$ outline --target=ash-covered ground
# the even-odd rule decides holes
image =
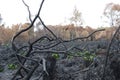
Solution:
[[[78,49],[84,48],[92,54],[94,53],[96,55],[93,60],[89,63],[86,63],[86,62],[83,57],[79,56],[65,56],[61,54],[59,58],[60,59],[56,59],[56,64],[54,68],[54,70],[52,74],[52,80],[103,80],[101,79],[103,75],[104,67],[106,51],[108,47],[109,43],[109,41],[101,40],[103,41],[96,41],[78,42],[66,42],[65,44],[68,48],[76,45]],[[0,48],[0,80],[12,80],[12,78],[15,74],[19,67],[18,61],[17,60],[14,54],[15,54],[15,51],[12,50],[12,48],[11,44],[6,44],[8,45],[1,45]],[[119,55],[118,55],[109,59],[108,64],[106,67],[105,80],[120,80],[120,78],[118,74],[120,73],[120,64]],[[42,80],[44,79],[42,75],[42,77],[39,76],[42,74],[43,69],[42,65],[39,65],[39,66],[35,71],[31,77],[30,80]],[[43,56],[44,58],[45,54],[33,54],[34,58],[39,59],[39,57]],[[71,54],[74,55],[77,51],[78,50],[75,49],[71,50]],[[61,46],[57,46],[57,47],[53,49],[59,49],[59,47],[62,51],[62,47]],[[118,54],[114,51],[110,53]],[[16,64],[18,66],[14,66],[12,64]],[[22,80],[20,79],[15,79],[18,80]],[[11,65],[13,66],[9,66]],[[45,80],[47,80],[46,78]]]

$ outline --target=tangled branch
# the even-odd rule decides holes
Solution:
[[[31,18],[31,13],[29,7],[25,2],[26,1],[22,0],[23,4],[26,6],[29,13],[29,18],[31,23],[30,26],[24,29],[23,29],[20,31],[13,37],[12,42],[12,46],[13,50],[17,51],[16,52],[15,55],[20,65],[20,67],[13,78],[11,79],[14,80],[18,79],[17,76],[19,75],[22,80],[29,80],[36,69],[37,67],[43,65],[43,72],[41,73],[45,73],[44,76],[46,77],[50,77],[53,70],[54,65],[55,67],[56,61],[56,60],[50,56],[45,57],[41,59],[42,62],[37,61],[36,59],[32,58],[35,53],[39,53],[40,55],[40,53],[44,54],[45,53],[49,54],[54,53],[67,55],[66,54],[69,52],[74,49],[83,50],[83,47],[82,49],[78,48],[77,47],[76,45],[71,47],[67,48],[65,44],[67,42],[71,42],[71,41],[87,39],[92,36],[97,32],[106,30],[104,29],[97,30],[88,35],[89,36],[76,38],[69,40],[64,40],[60,38],[57,37],[52,30],[49,29],[44,23],[40,16],[40,14],[43,4],[45,0],[41,0],[43,1],[41,3],[37,14],[33,20]],[[46,36],[42,36],[34,41],[32,42],[28,42],[29,45],[20,47],[17,47],[17,45],[15,43],[16,38],[21,34],[27,31],[32,28],[34,24],[37,19],[39,19],[39,20],[42,24],[44,28],[48,30],[52,35],[53,37]],[[105,67],[107,64],[107,62],[109,54],[109,50],[114,38],[114,37],[117,33],[120,27],[119,27],[115,34],[114,35],[108,48],[104,69],[104,73],[103,74],[105,73]],[[32,68],[33,69],[29,69],[25,67],[25,63],[26,65],[28,60],[29,61],[35,63],[35,64]],[[57,47],[58,45],[62,45],[64,48],[64,50],[61,50],[51,49]],[[26,49],[27,49],[25,56],[23,56],[19,54],[18,53],[23,50]],[[43,44],[41,43],[46,40],[47,41]],[[23,75],[23,72],[27,74],[25,75]],[[29,66],[31,67],[31,65]],[[49,70],[48,68],[49,66]],[[49,64],[51,65],[48,65]]]

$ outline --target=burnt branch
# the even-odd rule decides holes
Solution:
[[[86,39],[90,37],[97,32],[104,31],[106,29],[99,29],[101,30],[97,30],[88,35],[89,36],[83,37],[79,37],[74,39],[68,40],[66,42],[78,40]]]
[[[111,40],[109,45],[108,46],[106,57],[105,61],[103,74],[102,79],[104,79],[106,71],[106,66],[107,66],[110,54],[112,44],[116,41],[115,40],[116,37],[119,42],[120,39],[118,38],[120,34],[119,35],[120,29],[120,25],[114,34]],[[119,45],[118,47],[120,47]],[[119,44],[120,43],[118,43],[118,44]],[[119,51],[118,52],[119,54]]]
[[[32,24],[31,13],[29,7],[25,2],[26,1],[22,0],[23,3],[27,8],[29,15],[29,19]]]
[[[42,73],[39,78],[43,76],[43,80],[53,80],[53,73],[56,62],[56,59],[50,54],[56,53],[61,55],[61,54],[66,56],[68,53],[72,53],[71,51],[75,49],[75,50],[79,50],[81,52],[88,46],[87,44],[82,47],[83,48],[78,48],[78,45],[66,46],[66,43],[73,42],[77,40],[81,40],[87,39],[91,37],[96,33],[102,31],[106,30],[104,29],[97,30],[93,32],[87,36],[83,37],[80,37],[68,40],[63,40],[62,38],[58,38],[53,31],[48,28],[43,21],[40,16],[40,14],[44,1],[45,0],[42,0],[37,14],[33,20],[31,18],[31,13],[29,7],[25,2],[26,1],[22,0],[23,3],[27,8],[29,15],[29,19],[31,23],[30,24],[27,28],[23,29],[20,31],[13,37],[12,42],[12,49],[16,51],[15,55],[17,59],[20,66],[20,67],[12,79],[13,80],[17,80],[18,78],[17,79],[18,74],[20,76],[22,80],[29,80],[32,76],[33,72],[34,73],[38,66],[43,67]],[[28,45],[22,46],[23,47],[18,47],[15,43],[16,38],[21,34],[27,31],[32,28],[34,24],[37,19],[40,21],[43,26],[52,36],[46,36],[44,35],[35,40],[30,42],[29,40]],[[105,59],[104,69],[104,73],[102,74],[105,74],[105,66],[107,66],[108,59],[109,55],[110,47],[112,44],[114,40],[113,40],[115,37],[117,33],[118,35],[118,31],[120,28],[120,26],[117,31],[115,33],[107,50],[106,61]],[[83,69],[85,70],[81,70],[74,74],[78,74],[80,72],[85,72],[91,70],[88,68],[94,65],[92,64],[86,68]],[[25,51],[27,53],[24,56],[19,54],[21,51]],[[39,55],[42,54],[46,56],[42,57]],[[62,49],[58,47],[61,47],[62,45],[63,49]],[[35,64],[33,65],[29,65],[33,63]],[[36,57],[34,55],[37,55],[37,60]],[[30,68],[30,69],[28,68],[29,66]],[[27,65],[28,67],[25,66]]]
[[[44,0],[42,0],[41,5],[40,3],[40,7],[37,14],[32,22],[30,26],[25,29],[22,30],[15,35],[12,40],[12,44],[13,50],[17,51],[18,49],[15,44],[14,42],[17,37],[22,33],[28,30],[32,27],[33,27],[34,24],[40,14],[40,12],[42,8],[42,6],[44,2]],[[29,80],[30,78],[30,77],[37,67],[38,65],[35,67],[34,68],[34,69],[29,72],[27,77],[25,77],[25,80]],[[23,58],[27,58],[32,50],[32,44],[28,44],[30,45],[29,48],[29,49],[25,57]],[[21,74],[21,71],[22,67],[20,67],[18,71],[16,73],[12,80],[16,80],[15,79],[18,74]],[[19,60],[19,63],[21,63],[21,66],[24,66],[24,64],[26,61],[26,59],[23,60],[22,63],[20,61],[17,55],[18,54],[14,54],[16,55],[18,60]]]
[[[42,6],[44,2],[44,0],[42,0],[41,5],[40,3],[40,7],[37,14],[33,20],[30,26],[25,29],[24,29],[20,31],[14,36],[12,40],[12,44],[13,50],[17,50],[18,49],[14,43],[15,39],[22,33],[28,30],[33,27],[34,24],[38,17],[39,17],[41,9],[42,9]]]
[[[43,26],[55,37],[56,40],[57,38],[57,36],[45,25],[40,16],[38,17]]]

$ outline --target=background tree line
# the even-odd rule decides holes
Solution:
[[[49,27],[57,36],[62,38],[65,39],[72,39],[78,37],[83,37],[89,35],[92,31],[96,30],[88,26],[84,28],[82,27],[84,26],[81,26],[84,22],[82,14],[77,8],[78,7],[74,7],[73,11],[73,15],[69,18],[70,24],[62,26],[63,25],[55,25],[57,26],[48,25],[48,29]],[[20,30],[29,26],[30,24],[31,23],[20,24],[12,25],[11,27],[7,27],[2,23],[3,19],[1,14],[0,17],[0,43],[10,42],[10,41],[15,33],[16,33]],[[108,21],[107,22],[112,26],[116,26],[120,25],[120,6],[119,4],[109,3],[108,3],[105,8],[103,12],[103,15],[106,17]],[[34,39],[40,36],[48,34],[49,36],[50,34],[46,30],[38,28],[41,26],[41,23],[36,23],[36,25],[30,30],[19,36],[20,39],[17,40],[23,41],[27,41],[31,39]],[[107,29],[103,32],[96,33],[96,35],[94,35],[94,39],[97,40],[102,38],[109,39],[110,39],[115,30],[115,28],[111,28],[113,27],[109,28],[105,28]],[[38,30],[34,32],[34,29],[36,29]]]
[[[80,37],[85,37],[89,35],[90,33],[98,29],[94,29],[88,26],[85,27],[85,28],[81,26],[77,27],[73,24],[68,24],[70,25],[55,25],[57,26],[48,25],[47,27],[54,32],[56,36],[61,38],[65,40],[67,40]],[[0,26],[0,44],[5,43],[6,43],[10,42],[13,36],[20,30],[29,26],[30,24],[28,23],[24,23],[26,24],[20,24],[12,25],[11,28],[7,27],[5,29],[5,26],[3,25]],[[38,30],[34,32],[34,30],[30,30],[20,35],[17,39],[17,41],[22,42],[28,42],[29,40],[33,40],[40,37],[41,36],[46,35],[50,36],[52,35],[48,32],[50,31],[46,31],[43,29],[39,29],[41,28],[37,29]],[[106,30],[104,31],[98,32],[94,35],[93,39],[94,37],[94,40],[98,40],[103,39],[107,40],[111,38],[116,28],[117,27],[109,27],[104,29]]]

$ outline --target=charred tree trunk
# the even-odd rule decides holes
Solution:
[[[50,56],[46,58],[46,69],[48,73],[48,75],[45,71],[43,75],[43,80],[53,80],[55,67],[56,63],[56,59]]]

